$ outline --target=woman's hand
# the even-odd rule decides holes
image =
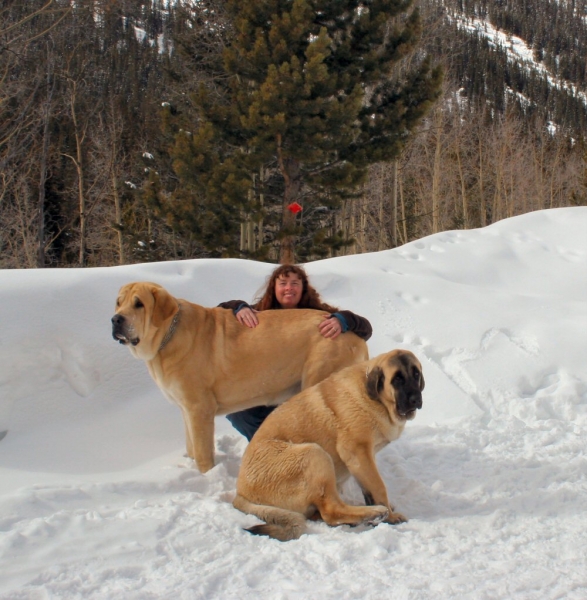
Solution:
[[[238,322],[248,327],[253,328],[257,326],[259,321],[256,315],[257,311],[248,307],[243,307],[235,315]]]
[[[330,315],[325,315],[323,321],[318,325],[321,335],[326,338],[334,339],[339,336],[342,331],[342,327],[340,322],[337,318]]]

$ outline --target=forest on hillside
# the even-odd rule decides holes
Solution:
[[[256,105],[249,102],[255,74],[245,86],[242,71],[227,72],[226,65],[243,63],[244,35],[255,31],[236,19],[232,1],[93,0],[6,0],[0,9],[0,268],[99,266],[184,258],[233,256],[278,261],[286,193],[288,180],[279,177],[279,158],[259,151],[253,142],[262,138],[264,120],[253,136],[238,133],[239,117],[233,110],[248,92],[247,114],[253,114]],[[355,97],[351,83],[346,82],[344,111],[331,110],[327,96],[334,95],[318,67],[312,99],[322,93],[320,109],[349,141],[334,152],[332,131],[322,132],[320,151],[301,142],[301,165],[311,174],[297,186],[302,210],[292,214],[296,261],[306,261],[331,256],[388,249],[439,231],[483,226],[507,217],[538,209],[587,204],[587,0],[420,0],[410,7],[408,2],[388,2],[398,9],[386,25],[387,37],[398,34],[393,69],[387,73],[373,66],[372,73],[389,78],[389,84],[365,83],[372,96]],[[317,23],[330,37],[312,35],[314,60],[337,65],[340,81],[358,72],[342,40],[333,52],[336,29],[349,24],[332,16]],[[383,115],[385,102],[414,106],[409,119],[400,123],[397,110],[381,127],[381,136],[361,141],[361,107],[379,98]],[[519,37],[526,43],[530,59],[511,53]],[[327,14],[328,0],[304,3]],[[317,168],[337,155],[336,169]],[[298,126],[309,141],[318,137]],[[258,18],[256,5],[250,2],[252,19]],[[505,42],[496,42],[495,31],[503,33]],[[436,67],[445,75],[441,84]]]

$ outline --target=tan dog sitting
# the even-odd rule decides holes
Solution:
[[[341,370],[314,386],[303,391],[275,410],[264,422],[254,436],[244,454],[237,482],[237,495],[232,505],[243,512],[255,515],[267,523],[247,529],[252,533],[270,536],[283,541],[295,539],[304,533],[307,519],[317,513],[329,525],[375,524],[382,521],[395,524],[406,521],[404,516],[396,512],[389,502],[385,486],[376,466],[375,454],[401,435],[407,420],[413,419],[417,409],[421,408],[424,380],[420,363],[410,351],[396,350]],[[351,506],[342,501],[337,489],[352,474],[361,487],[367,506]]]
[[[195,460],[200,471],[205,472],[214,466],[214,417],[255,406],[279,404],[301,390],[322,380],[335,371],[369,358],[366,342],[350,332],[333,339],[324,338],[317,327],[328,313],[309,309],[271,310],[258,313],[259,325],[252,329],[239,324],[230,309],[208,308],[175,297],[155,283],[139,282],[122,286],[118,295],[115,314],[112,318],[112,334],[114,339],[127,346],[135,357],[145,361],[153,379],[168,399],[180,407],[184,421],[187,454]]]

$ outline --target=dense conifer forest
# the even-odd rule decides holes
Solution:
[[[163,2],[156,0],[5,0],[0,8],[0,268],[99,266],[168,259],[233,256],[271,261],[312,259],[391,248],[438,231],[483,226],[510,216],[545,208],[587,204],[587,0],[436,0],[368,2],[225,0]]]

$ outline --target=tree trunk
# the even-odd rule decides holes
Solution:
[[[123,243],[122,218],[122,213],[120,197],[118,192],[116,176],[113,168],[111,173],[112,181],[112,185],[115,207],[115,216],[117,227],[119,254],[119,264],[124,266],[125,262],[124,247]]]
[[[264,202],[264,196],[263,191],[265,183],[265,170],[261,166],[259,177],[260,182],[260,186],[259,201],[261,209],[261,215],[263,210]],[[262,216],[257,223],[257,233],[256,244],[257,248],[261,248],[264,243],[263,226],[264,228]]]
[[[465,180],[459,144],[460,140],[457,139],[455,145],[456,155],[458,166],[460,183],[462,208],[463,226],[464,230],[469,228],[469,214]]]
[[[278,141],[279,165],[284,181],[285,187],[282,211],[282,218],[281,239],[279,259],[280,264],[295,264],[295,243],[296,239],[295,230],[295,222],[296,218],[295,214],[288,208],[292,203],[297,202],[301,205],[301,179],[300,164],[297,160],[290,158],[283,158],[281,150],[281,139],[279,136]]]
[[[282,234],[279,259],[280,264],[295,264],[295,214],[290,211],[288,207],[294,200],[288,200],[288,189],[286,186],[286,192],[284,197],[284,201],[282,217]],[[290,189],[292,195],[297,196],[294,191]]]
[[[479,187],[480,201],[479,205],[480,219],[480,223],[481,227],[485,227],[487,223],[486,205],[484,195],[484,180],[483,157],[483,140],[481,133],[478,138],[479,148]]]
[[[554,161],[551,161],[550,191],[550,195],[549,208],[553,208],[556,206],[555,197],[555,177],[559,170],[559,162],[561,146],[560,142],[557,141],[556,144],[555,156]]]
[[[45,253],[45,212],[44,212],[46,192],[45,188],[47,177],[47,160],[49,149],[49,140],[50,136],[49,129],[49,125],[51,110],[52,98],[54,90],[54,80],[52,83],[52,62],[50,61],[48,66],[47,79],[48,99],[47,97],[44,119],[43,141],[40,162],[39,196],[38,203],[38,244],[37,267],[42,269],[45,265],[46,260]]]
[[[87,220],[84,190],[85,184],[84,180],[83,159],[83,153],[82,148],[85,136],[85,131],[80,130],[76,106],[77,96],[77,81],[70,80],[72,87],[70,102],[70,107],[76,145],[76,156],[65,155],[73,161],[78,175],[78,201],[80,221],[80,225],[79,234],[80,238],[79,243],[79,267],[84,267],[86,258],[86,224]]]
[[[405,201],[403,187],[403,182],[400,177],[398,184],[402,215],[402,220],[403,238],[402,243],[405,244],[409,242],[408,238],[407,221],[406,214]]]
[[[113,99],[111,97],[108,114],[108,124],[105,126],[100,116],[100,123],[108,133],[105,144],[109,157],[108,166],[110,174],[113,199],[114,199],[115,219],[117,234],[119,261],[120,266],[125,264],[124,240],[123,229],[122,204],[119,192],[117,175],[120,174],[122,159],[119,149],[118,142],[122,136],[123,129],[120,117],[117,118]]]
[[[504,153],[503,146],[501,146],[497,154],[498,154],[497,161],[495,167],[495,176],[496,180],[495,185],[494,198],[492,208],[492,222],[497,222],[503,218],[502,211],[503,213],[502,188],[503,169]]]
[[[390,227],[391,239],[391,247],[394,248],[398,246],[397,239],[398,239],[397,232],[398,221],[397,217],[398,213],[398,175],[399,171],[398,166],[398,160],[396,159],[393,163],[393,202],[392,206]]]
[[[370,176],[372,180],[370,187],[371,197],[375,196],[377,203],[378,211],[376,220],[373,216],[372,220],[374,230],[377,231],[377,251],[381,251],[385,249],[386,245],[386,235],[384,223],[385,218],[385,187],[386,189],[385,180],[387,174],[382,164],[376,164],[370,171]]]
[[[441,163],[442,147],[442,111],[437,108],[434,120],[436,140],[433,171],[432,190],[432,233],[438,233],[440,230],[440,200],[439,196],[440,192]]]

